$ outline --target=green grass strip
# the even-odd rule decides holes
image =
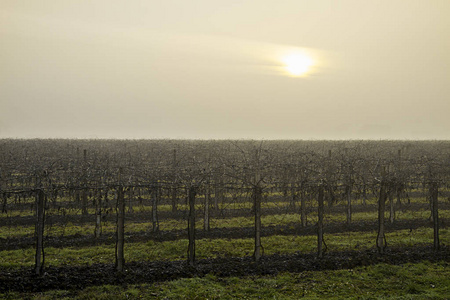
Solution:
[[[58,266],[67,265],[90,265],[98,263],[110,263],[114,261],[115,244],[84,247],[55,248],[51,247],[45,248],[46,258],[46,265]],[[152,241],[137,243],[125,243],[125,262],[137,261],[180,260],[186,259],[188,244],[187,238],[181,240],[160,242]],[[238,257],[249,256],[253,254],[254,240],[250,238],[244,239],[201,239],[196,241],[196,255],[197,259],[223,257]],[[316,236],[286,236],[271,236],[261,238],[265,256],[277,253],[284,254],[290,254],[298,252],[307,253],[316,251],[317,241]],[[328,235],[324,237],[329,251],[356,250],[368,249],[375,247],[376,232],[352,232]],[[429,228],[420,228],[416,230],[402,230],[391,232],[386,234],[388,246],[397,247],[425,244],[431,245],[433,241],[433,230]],[[0,268],[32,267],[34,263],[34,248],[0,251]],[[450,241],[450,231],[443,228],[440,232],[441,242]]]
[[[298,273],[283,273],[273,276],[228,277],[224,278],[208,275],[202,278],[185,278],[172,281],[124,286],[115,286],[109,285],[89,287],[79,291],[54,290],[41,293],[14,293],[0,294],[0,298],[7,299],[102,299],[110,300],[115,299],[257,299],[380,299],[388,298],[393,299],[447,299],[450,294],[450,269],[447,262],[430,263],[426,262],[405,264],[401,266],[382,264],[346,270],[322,271],[310,271]]]

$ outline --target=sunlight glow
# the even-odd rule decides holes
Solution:
[[[283,57],[282,61],[284,64],[285,69],[293,76],[302,76],[306,74],[310,69],[310,68],[314,63],[313,59],[307,55],[302,53],[294,53],[296,54],[291,54],[287,56]]]

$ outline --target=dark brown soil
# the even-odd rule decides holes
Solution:
[[[324,258],[319,259],[315,254],[303,254],[263,256],[260,262],[256,263],[251,257],[206,259],[198,261],[194,267],[183,261],[171,261],[137,262],[126,264],[126,270],[121,273],[116,272],[113,265],[100,265],[73,267],[48,267],[42,276],[34,275],[30,269],[23,269],[11,271],[0,270],[0,292],[14,291],[19,292],[40,292],[53,289],[68,290],[77,290],[96,285],[123,285],[147,283],[193,277],[200,277],[210,273],[220,277],[235,276],[239,277],[253,275],[270,275],[282,272],[295,272],[346,269],[383,263],[398,265],[423,261],[450,263],[450,250],[448,246],[442,247],[440,251],[434,251],[431,247],[419,245],[411,248],[403,247],[399,249],[387,249],[385,254],[380,255],[374,249],[361,251],[331,252],[326,254]]]

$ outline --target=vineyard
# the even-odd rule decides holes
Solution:
[[[382,262],[393,264],[423,261],[450,261],[450,141],[210,141],[138,140],[129,141],[102,140],[0,140],[0,292],[34,292],[61,288],[69,290],[104,284],[125,284],[160,281],[212,274],[223,277],[353,268]]]

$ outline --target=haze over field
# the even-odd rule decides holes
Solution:
[[[450,139],[450,0],[411,1],[397,0],[362,1],[358,0],[274,1],[263,0],[243,1],[178,0],[160,1],[33,1],[1,0],[0,8],[0,138],[176,138],[227,139],[231,138],[276,139]]]

